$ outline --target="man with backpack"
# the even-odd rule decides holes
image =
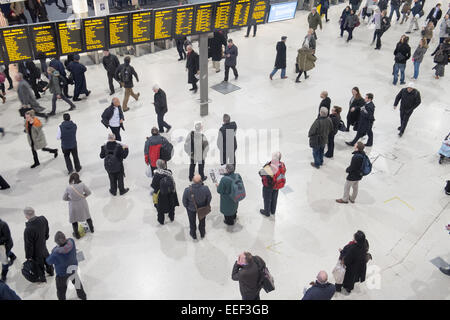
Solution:
[[[157,119],[159,130],[160,133],[164,133],[164,128],[167,128],[167,133],[170,131],[171,127],[169,124],[164,121],[164,116],[166,112],[167,114],[168,109],[167,104],[167,100],[165,92],[156,84],[153,87],[154,97],[154,101],[153,103],[155,107],[155,111],[157,115]]]
[[[400,117],[401,123],[398,128],[400,137],[402,136],[405,130],[410,117],[415,109],[420,105],[421,99],[420,92],[413,87],[415,86],[413,82],[410,82],[407,87],[402,89],[397,95],[395,99],[394,106],[394,110],[396,109],[399,102],[401,99],[400,108]]]
[[[185,152],[189,155],[190,159],[189,176],[189,181],[192,181],[194,175],[195,169],[196,164],[198,163],[198,170],[204,182],[207,178],[204,173],[204,169],[205,161],[209,148],[209,144],[206,136],[202,133],[203,127],[201,122],[197,122],[194,126],[194,130],[190,132],[186,138],[185,142],[184,147]]]
[[[61,99],[66,102],[70,106],[69,111],[73,110],[77,107],[63,94],[62,89],[66,85],[65,78],[61,76],[59,72],[51,67],[48,67],[48,73],[50,77],[47,87],[43,89],[45,90],[49,89],[53,95],[52,100],[52,111],[46,115],[51,116],[55,115],[56,107],[56,103],[57,99]]]
[[[224,216],[224,223],[230,226],[234,225],[235,221],[237,217],[237,212],[239,201],[243,200],[246,195],[245,190],[242,179],[240,175],[234,172],[236,168],[231,164],[226,164],[226,171],[225,175],[221,178],[220,183],[216,183],[217,191],[220,195],[220,211]]]
[[[137,82],[139,82],[138,76],[134,68],[130,64],[131,59],[128,55],[124,59],[124,63],[119,66],[116,71],[116,78],[120,80],[121,84],[125,89],[125,93],[123,103],[123,111],[125,112],[129,110],[128,106],[127,106],[130,95],[137,101],[139,99],[140,93],[134,93],[133,88],[134,87],[133,80],[133,76],[135,77]]]
[[[232,280],[239,281],[239,286],[241,295],[243,300],[260,300],[259,294],[262,287],[261,282],[262,271],[265,267],[265,262],[261,258],[257,256],[253,256],[248,252],[244,252],[239,255],[237,260],[234,264],[232,272]]]
[[[128,156],[129,150],[127,145],[122,145],[116,142],[114,134],[110,133],[108,136],[108,142],[101,147],[100,159],[104,159],[104,167],[108,174],[110,182],[110,187],[109,192],[115,197],[117,193],[117,186],[119,189],[120,195],[127,193],[130,189],[124,187],[124,178],[125,174],[124,171],[123,160]]]
[[[371,165],[370,161],[364,151],[365,145],[360,141],[355,144],[355,147],[350,165],[346,170],[348,174],[344,188],[344,194],[342,198],[336,200],[337,203],[346,204],[349,202],[354,203],[358,193],[358,185],[363,176],[369,174],[371,170]],[[350,188],[354,191],[350,197]]]
[[[281,152],[276,152],[272,155],[272,159],[270,162],[266,163],[262,170],[260,170],[260,175],[262,179],[263,187],[262,191],[264,202],[264,209],[260,209],[260,213],[268,217],[272,214],[275,214],[278,195],[279,189],[283,188],[286,182],[285,174],[286,170],[285,164],[281,160]]]
[[[107,128],[111,128],[112,133],[114,134],[117,141],[121,141],[120,129],[124,130],[123,121],[124,123],[124,116],[120,105],[120,101],[116,96],[112,100],[111,105],[105,109],[101,117],[102,118],[101,123]]]
[[[151,137],[147,137],[144,148],[145,163],[150,166],[152,175],[157,167],[157,160],[161,159],[166,161],[170,160],[173,147],[168,140],[160,135],[159,131],[155,126],[151,130]]]

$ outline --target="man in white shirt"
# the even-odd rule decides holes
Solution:
[[[112,132],[115,136],[117,141],[121,141],[120,129],[124,130],[123,124],[124,120],[124,116],[120,104],[120,100],[116,97],[114,97],[110,106],[106,108],[102,115],[102,123],[106,128],[110,127]]]

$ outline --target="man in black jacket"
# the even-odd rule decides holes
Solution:
[[[124,64],[120,65],[116,70],[116,79],[120,80],[121,84],[125,89],[125,93],[123,103],[123,111],[125,112],[129,110],[127,105],[130,95],[137,101],[139,99],[140,93],[134,93],[133,88],[134,87],[133,80],[133,76],[135,77],[137,82],[139,82],[138,76],[134,68],[130,64],[131,59],[128,55],[124,59]]]
[[[233,267],[232,274],[232,280],[239,281],[240,292],[243,300],[260,300],[259,291],[260,293],[261,287],[260,279],[261,271],[259,271],[265,267],[265,263],[261,258],[257,256],[253,256],[248,252],[242,252],[239,256]],[[256,260],[258,260],[258,265],[256,261]]]
[[[110,127],[112,132],[115,136],[115,140],[121,141],[120,129],[124,130],[123,121],[124,123],[124,116],[120,105],[120,101],[116,96],[112,100],[111,105],[105,109],[101,117],[102,118],[101,122],[106,128]]]
[[[64,121],[60,125],[58,128],[57,137],[58,140],[61,140],[61,147],[63,152],[66,165],[69,176],[73,171],[73,167],[72,162],[70,158],[71,153],[74,161],[74,163],[76,172],[79,172],[82,168],[78,157],[77,146],[76,133],[77,129],[77,125],[71,121],[70,114],[66,113],[63,116]]]
[[[2,264],[1,281],[6,281],[6,277],[8,272],[9,266],[11,266],[16,258],[15,254],[11,251],[11,250],[13,246],[13,242],[8,224],[0,219],[0,246],[5,246],[6,253],[6,257],[9,258],[9,262],[6,264]]]
[[[219,131],[217,142],[217,146],[220,152],[220,157],[221,165],[232,164],[236,165],[235,156],[235,152],[237,148],[237,144],[236,135],[237,126],[235,122],[231,122],[230,115],[224,113],[223,118],[223,124]]]
[[[441,5],[439,2],[429,13],[426,20],[427,24],[430,20],[433,24],[435,28],[442,15]]]
[[[193,184],[185,189],[183,195],[183,204],[187,211],[190,227],[190,235],[195,241],[197,238],[196,230],[197,208],[201,208],[210,205],[212,197],[211,193],[208,187],[203,184],[201,176],[197,174],[193,178]],[[205,218],[199,220],[198,228],[200,233],[201,238],[204,238],[206,233],[205,226]]]
[[[355,151],[354,151],[350,166],[345,170],[348,174],[344,188],[344,195],[341,199],[337,199],[336,202],[343,203],[347,204],[349,202],[354,203],[358,193],[358,184],[362,177],[362,166],[365,155],[364,149],[365,145],[360,141],[355,144]],[[350,188],[354,189],[350,197]]]
[[[320,95],[321,100],[322,98],[320,105],[319,104],[318,115],[320,112],[320,108],[323,107],[327,108],[328,112],[327,116],[329,115],[330,111],[331,104],[331,100],[328,96],[328,92],[326,91],[322,91]],[[317,116],[320,117],[320,115]]]
[[[196,93],[198,89],[197,84],[198,80],[196,76],[199,74],[199,55],[193,50],[192,45],[188,45],[186,48],[187,50],[186,69],[188,73],[188,83],[192,84],[192,88],[188,90],[193,91],[193,93]]]
[[[270,80],[272,80],[276,72],[280,69],[281,69],[281,79],[286,79],[287,77],[285,76],[286,70],[286,47],[285,43],[287,39],[287,37],[286,36],[282,36],[280,41],[277,43],[276,48],[277,53],[273,71],[271,72],[269,76]]]
[[[170,131],[171,127],[169,124],[164,121],[164,116],[167,111],[168,111],[166,95],[164,91],[156,84],[153,87],[154,97],[154,101],[153,103],[155,107],[155,111],[157,115],[157,119],[159,130],[160,133],[164,133],[164,128],[167,128],[167,133]]]
[[[109,133],[108,138],[108,142],[101,147],[100,159],[104,159],[104,167],[108,174],[110,182],[110,188],[109,192],[114,196],[118,195],[117,194],[117,186],[119,189],[120,195],[127,193],[130,189],[124,187],[124,179],[123,179],[125,175],[124,171],[123,160],[128,156],[129,150],[127,145],[122,145],[116,142],[114,134]]]
[[[102,61],[104,67],[107,72],[108,81],[110,90],[110,95],[113,95],[115,92],[114,88],[113,79],[114,79],[120,83],[115,77],[117,68],[118,68],[120,64],[118,59],[116,55],[110,53],[109,50],[104,50],[103,53],[104,55]]]
[[[374,97],[372,93],[367,93],[365,99],[365,104],[360,110],[360,116],[358,122],[358,128],[357,133],[354,139],[350,142],[344,142],[350,146],[354,146],[357,141],[362,137],[364,137],[367,133],[368,139],[366,146],[373,146],[373,131],[372,133],[373,122],[375,121],[374,114],[375,104],[374,106],[373,99]]]
[[[77,53],[73,57],[73,61],[68,64],[67,68],[71,73],[75,85],[74,90],[73,101],[82,101],[79,97],[80,94],[85,94],[87,98],[91,92],[87,88],[87,84],[86,80],[85,73],[87,69],[84,65],[80,63],[80,57]]]
[[[33,61],[29,60],[30,61],[25,61],[18,63],[18,71],[22,74],[24,79],[29,83],[35,95],[35,98],[38,99],[41,97],[38,90],[37,81],[40,78],[41,74],[40,70],[36,66]]]
[[[411,49],[409,45],[408,46],[409,37],[405,36],[402,36],[400,42],[396,44],[396,48],[394,51],[395,61],[393,73],[394,78],[393,80],[393,84],[396,85],[398,80],[398,73],[400,70],[400,85],[405,84],[405,72],[406,64],[407,60],[411,57]]]
[[[408,84],[407,88],[403,88],[397,95],[395,99],[394,105],[394,109],[396,109],[399,102],[401,99],[400,108],[400,119],[401,123],[398,128],[400,137],[402,136],[405,130],[410,117],[415,109],[419,106],[421,102],[421,98],[420,93],[417,89],[414,88],[414,84],[412,82]]]
[[[26,226],[24,233],[25,253],[26,260],[33,260],[37,267],[37,272],[38,282],[46,282],[45,271],[52,277],[54,274],[54,270],[51,265],[47,264],[46,259],[49,255],[46,243],[49,237],[49,228],[47,219],[43,216],[37,217],[33,208],[27,206],[24,210],[25,219],[27,219]]]
[[[324,271],[320,271],[316,278],[316,281],[311,283],[311,287],[305,291],[304,296],[301,300],[331,300],[336,290],[335,285],[328,282],[328,274]]]

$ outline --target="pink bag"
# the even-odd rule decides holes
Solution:
[[[2,72],[0,72],[0,83],[4,83],[6,78],[5,74]]]

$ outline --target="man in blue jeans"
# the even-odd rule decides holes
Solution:
[[[411,49],[409,45],[408,46],[409,37],[403,35],[400,40],[397,44],[393,54],[394,54],[395,58],[395,63],[393,69],[393,74],[394,78],[393,80],[393,84],[396,85],[398,80],[398,73],[400,70],[400,84],[405,84],[405,72],[406,64],[407,60],[411,57]]]
[[[389,20],[392,20],[392,18],[395,11],[397,18],[397,22],[400,18],[400,13],[399,11],[401,3],[401,0],[391,0],[390,6],[391,6],[390,14],[389,16]]]
[[[308,134],[310,146],[312,150],[314,161],[310,163],[315,168],[319,169],[321,165],[323,165],[324,148],[328,140],[329,133],[333,130],[333,125],[332,121],[328,116],[328,109],[325,107],[321,107],[319,113],[319,117],[315,120],[310,129]]]
[[[274,68],[272,72],[271,72],[269,76],[272,81],[273,77],[278,70],[281,69],[281,79],[286,79],[287,77],[285,76],[286,70],[286,47],[285,43],[287,38],[286,36],[282,36],[280,41],[277,43],[276,48],[277,53]]]

